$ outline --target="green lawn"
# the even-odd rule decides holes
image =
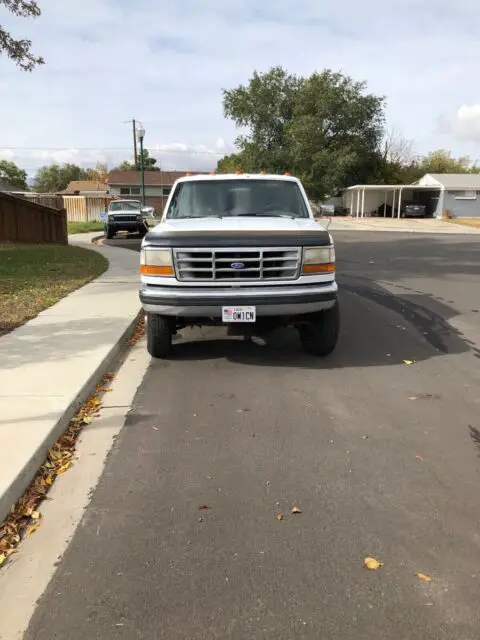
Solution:
[[[104,226],[102,222],[96,221],[91,221],[87,222],[68,222],[68,233],[71,234],[87,233],[92,232],[98,232],[102,233],[104,230]],[[160,218],[146,218],[146,221],[149,227],[152,227],[156,225],[160,222]]]
[[[71,234],[85,233],[94,232],[103,232],[104,226],[102,222],[98,221],[90,221],[86,222],[67,222],[68,229],[68,233]]]
[[[53,305],[65,296],[103,273],[108,267],[108,260],[97,252],[76,246],[50,245],[0,244],[0,337],[35,317],[43,310]]]

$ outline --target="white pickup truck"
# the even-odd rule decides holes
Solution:
[[[153,357],[164,358],[170,353],[173,335],[186,326],[227,325],[243,336],[263,335],[279,326],[291,325],[298,329],[304,351],[321,357],[333,352],[338,339],[340,320],[335,273],[335,251],[332,236],[314,220],[304,188],[299,180],[288,175],[247,174],[190,176],[179,179],[172,189],[161,222],[148,233],[142,241],[140,265],[141,278],[140,299],[146,314],[147,349]]]

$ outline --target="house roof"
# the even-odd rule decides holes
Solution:
[[[432,178],[438,182],[448,190],[459,190],[480,189],[480,173],[472,174],[460,174],[448,173],[442,174],[433,173],[425,175],[424,178],[428,177]]]
[[[3,181],[0,181],[0,192],[25,192],[26,190],[12,185],[7,182]]]
[[[172,171],[161,171],[145,171],[145,186],[163,186],[168,187],[173,186],[176,180],[189,174],[188,172]],[[107,180],[110,185],[129,186],[140,186],[141,182],[141,175],[140,171],[111,171],[108,176]]]
[[[68,184],[67,188],[57,193],[59,193],[64,195],[73,194],[76,192],[100,192],[105,193],[108,189],[108,185],[104,182],[93,180],[82,180],[78,181],[72,181]]]

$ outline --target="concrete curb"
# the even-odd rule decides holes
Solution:
[[[11,480],[7,478],[7,486],[0,495],[0,524],[8,515],[12,507],[28,488],[47,456],[48,450],[65,431],[71,419],[80,406],[92,395],[97,385],[105,374],[118,369],[129,347],[128,340],[133,334],[139,319],[142,315],[140,304],[138,310],[127,327],[112,346],[79,390],[75,397],[62,412],[46,436],[34,445],[34,450],[16,476]]]

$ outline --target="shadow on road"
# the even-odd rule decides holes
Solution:
[[[317,358],[303,353],[296,331],[292,329],[277,330],[266,338],[263,345],[260,341],[248,342],[241,339],[223,338],[211,339],[210,334],[220,335],[222,329],[205,331],[199,341],[197,332],[183,331],[184,340],[174,346],[171,360],[197,361],[224,358],[232,362],[245,365],[313,369],[328,369],[399,365],[405,360],[422,361],[448,354],[466,353],[472,349],[458,332],[449,325],[443,317],[421,306],[421,298],[417,301],[398,299],[380,287],[372,288],[360,288],[350,285],[341,291],[342,328],[337,349],[328,358]],[[446,306],[444,312],[447,318],[457,313]]]

